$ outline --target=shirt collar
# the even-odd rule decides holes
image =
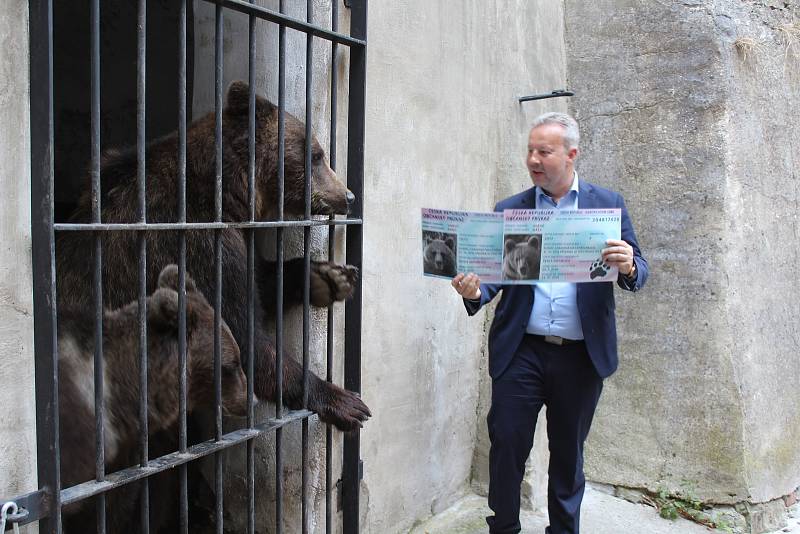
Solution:
[[[576,170],[573,174],[573,181],[569,190],[565,198],[571,196],[573,191],[575,192],[574,196],[577,197],[579,193],[579,179]],[[547,197],[552,203],[552,199],[546,195],[542,189],[538,186],[535,187],[536,195],[536,206],[540,206],[540,197]]]

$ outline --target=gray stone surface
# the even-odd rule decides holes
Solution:
[[[0,499],[36,490],[36,420],[34,388],[32,276],[31,271],[30,154],[29,127],[28,2],[24,0],[10,0],[0,5],[0,83],[0,198],[4,199],[0,213],[0,385],[0,404],[3,408],[3,415],[0,419]],[[24,533],[33,534],[39,530],[35,525],[20,529]]]
[[[800,317],[796,279],[791,266],[796,262],[798,138],[798,55],[781,42],[796,19],[790,2],[660,2],[617,0],[567,0],[565,10],[568,84],[577,94],[570,104],[581,125],[584,138],[579,170],[585,178],[623,192],[653,272],[646,291],[636,296],[617,294],[621,361],[620,371],[607,382],[587,448],[587,473],[594,480],[623,486],[688,490],[701,499],[717,502],[768,501],[790,492],[800,482],[800,456],[796,452],[800,422],[797,321]]]
[[[4,199],[0,213],[0,385],[0,404],[3,408],[0,432],[0,498],[26,492],[36,489],[36,462],[34,378],[31,255],[30,174],[28,44],[28,3],[24,0],[11,0],[0,5],[0,90],[0,198]]]
[[[581,517],[581,531],[594,534],[701,534],[710,532],[705,527],[683,519],[673,521],[662,519],[654,508],[639,504],[634,504],[594,489],[590,486],[586,491]],[[453,507],[410,530],[410,534],[482,534],[488,531],[484,518],[491,513],[486,504],[486,498],[470,495],[457,502]],[[545,511],[526,511],[521,514],[522,534],[542,534],[548,523]]]

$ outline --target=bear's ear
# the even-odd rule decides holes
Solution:
[[[249,111],[250,85],[240,80],[232,82],[228,89],[226,99],[225,109],[227,113],[239,115],[240,114],[246,115]],[[256,94],[256,110],[259,115],[270,112],[276,107],[273,104],[264,98]]]
[[[178,293],[174,289],[165,287],[160,287],[149,297],[147,309],[148,321],[155,328],[174,330],[178,329],[179,319],[179,306]],[[198,321],[194,300],[190,298],[186,300],[186,325],[187,333],[189,336],[193,332]]]
[[[528,240],[527,243],[529,246],[537,250],[541,249],[540,248],[540,240],[539,236],[535,235],[531,235]]]
[[[451,237],[447,237],[444,241],[445,244],[452,252],[455,248],[455,242],[453,238]]]
[[[505,253],[507,254],[513,250],[515,248],[516,244],[514,240],[512,239],[507,239],[505,242]]]
[[[227,92],[225,107],[227,111],[237,113],[246,113],[249,108],[249,85],[241,80],[237,80],[230,85]]]
[[[177,328],[178,324],[178,295],[176,291],[172,289],[161,287],[154,292],[148,300],[147,314],[148,316],[148,322],[152,322],[162,327]]]
[[[158,287],[172,289],[177,291],[179,287],[179,273],[178,266],[174,264],[170,264],[163,268],[158,279]],[[187,272],[185,279],[185,285],[187,293],[197,291],[196,285],[190,275]]]

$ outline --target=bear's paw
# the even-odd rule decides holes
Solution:
[[[330,262],[312,262],[311,269],[311,283],[310,290],[311,304],[318,307],[326,307],[335,302],[347,299],[352,295],[358,275],[358,269],[350,265],[341,265]]]

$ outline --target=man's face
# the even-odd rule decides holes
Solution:
[[[550,193],[562,196],[569,190],[573,180],[574,161],[578,152],[577,148],[565,149],[563,136],[564,128],[558,124],[543,124],[532,129],[529,136],[526,164],[533,183]]]

